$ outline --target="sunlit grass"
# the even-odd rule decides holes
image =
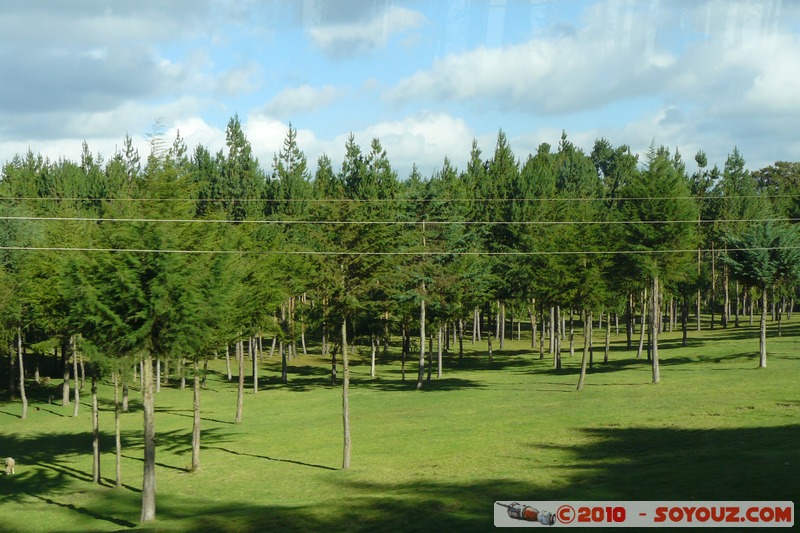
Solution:
[[[679,347],[679,333],[665,334],[661,349],[662,383],[651,385],[649,364],[625,348],[622,336],[614,336],[609,365],[603,365],[601,346],[582,392],[575,391],[580,350],[570,359],[564,346],[564,369],[555,372],[550,356],[541,361],[529,348],[530,340],[512,341],[488,363],[484,346],[468,343],[463,367],[451,349],[442,379],[433,378],[422,391],[415,391],[416,367],[409,365],[408,381],[402,383],[395,352],[384,358],[373,380],[365,357],[355,356],[351,394],[353,437],[352,469],[341,471],[341,390],[329,386],[329,362],[313,355],[292,361],[289,385],[279,384],[279,358],[264,361],[259,394],[246,393],[243,424],[233,425],[236,401],[235,384],[224,382],[224,362],[211,362],[208,386],[203,392],[203,443],[201,471],[189,474],[192,391],[169,386],[157,395],[158,473],[158,531],[377,530],[484,530],[492,526],[494,500],[668,499],[679,500],[798,500],[800,484],[800,392],[799,326],[784,323],[784,337],[770,337],[768,369],[757,369],[758,338],[754,327],[690,333],[690,347]],[[1,531],[115,531],[134,527],[138,521],[142,458],[140,404],[122,418],[124,440],[123,489],[112,489],[114,472],[112,390],[103,384],[103,487],[91,484],[91,449],[88,387],[84,388],[80,417],[72,419],[71,409],[34,400],[27,421],[18,419],[20,404],[0,403],[0,455],[18,458],[18,475],[0,478]]]

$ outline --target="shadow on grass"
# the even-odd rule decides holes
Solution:
[[[85,515],[94,520],[102,520],[110,522],[119,526],[131,528],[136,526],[135,523],[122,519],[103,515],[85,507],[79,507],[72,504],[67,504],[61,503],[51,498],[42,496],[38,494],[29,494],[32,498],[37,498],[50,505],[54,505],[74,511]]]
[[[213,449],[240,456],[246,456],[263,459],[270,461],[287,463],[321,469],[336,471],[337,469],[332,467],[288,459],[275,458],[267,456],[235,451],[230,449],[216,446],[202,446],[206,449]]]
[[[464,531],[488,531],[493,525],[495,500],[622,500],[795,501],[800,493],[800,463],[797,459],[797,443],[800,439],[800,425],[713,429],[679,429],[666,427],[592,428],[582,429],[584,444],[557,448],[568,452],[563,464],[548,464],[543,472],[558,480],[533,481],[530,473],[541,467],[541,451],[552,447],[545,438],[530,444],[529,465],[521,479],[487,479],[460,483],[447,479],[389,483],[354,480],[349,473],[322,465],[258,455],[254,457],[332,472],[319,479],[317,489],[330,496],[318,504],[276,505],[249,503],[241,499],[208,499],[177,494],[158,494],[158,525],[140,526],[142,531],[154,530],[223,532],[298,531],[414,531],[419,532]],[[80,506],[63,504],[53,492],[66,485],[73,473],[43,469],[0,480],[0,496],[24,503],[31,496],[73,511],[87,519],[107,521],[124,528],[134,527],[138,510],[131,492],[103,491]],[[221,446],[205,446],[237,455],[248,455]],[[54,446],[56,441],[43,441],[42,447]]]
[[[568,464],[548,467],[562,472],[559,484],[509,479],[489,479],[466,483],[427,480],[397,484],[349,480],[345,472],[340,477],[329,477],[320,488],[333,494],[324,505],[249,505],[241,501],[217,503],[199,510],[173,494],[160,498],[159,518],[181,524],[183,530],[256,532],[261,531],[406,531],[425,532],[456,531],[487,531],[493,527],[494,502],[498,500],[621,500],[794,501],[800,493],[800,464],[797,460],[796,443],[800,437],[800,425],[779,427],[695,430],[664,428],[611,428],[583,430],[589,444],[567,448],[572,456]],[[531,444],[530,469],[537,469],[542,444]],[[348,494],[347,498],[335,497],[342,493]]]
[[[361,389],[365,388],[370,389],[391,392],[417,390],[417,372],[412,373],[408,373],[405,382],[398,377],[387,379],[380,376],[373,378],[363,378],[351,380],[351,384]],[[477,381],[460,378],[450,378],[448,377],[436,378],[434,374],[430,380],[427,380],[427,373],[420,390],[421,392],[439,392],[457,390],[468,388],[485,388],[484,384]]]
[[[800,466],[796,444],[800,439],[800,425],[719,429],[632,428],[583,429],[591,444],[569,448],[576,459],[564,468],[572,489],[586,499],[725,500],[795,500],[800,494]],[[547,447],[537,443],[532,449]]]

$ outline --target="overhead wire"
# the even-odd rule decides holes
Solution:
[[[242,255],[288,255],[311,256],[555,256],[578,255],[630,255],[667,254],[709,252],[720,252],[720,249],[675,249],[653,250],[587,250],[565,251],[466,251],[462,252],[454,251],[404,251],[382,252],[343,251],[293,250],[224,250],[202,249],[198,250],[180,249],[115,248],[83,247],[45,247],[23,246],[0,246],[0,250],[15,251],[90,252],[160,254],[185,254],[198,255],[219,254]],[[762,251],[785,250],[799,250],[800,246],[776,247],[727,248],[726,251],[738,251],[755,250]]]
[[[712,201],[730,199],[779,198],[798,198],[799,194],[757,194],[753,195],[694,196],[632,197],[565,197],[513,198],[491,197],[459,198],[368,198],[364,199],[344,198],[292,198],[288,199],[266,198],[197,198],[119,197],[44,197],[32,196],[0,197],[0,201],[31,201],[116,202],[180,202],[203,203],[355,203],[363,204],[376,203],[417,203],[506,202],[522,203],[529,202],[584,202],[599,201],[603,202],[636,201],[655,201],[678,200]]]
[[[15,221],[42,221],[112,223],[143,223],[226,224],[309,225],[419,225],[558,225],[624,225],[647,224],[652,225],[685,224],[742,223],[769,222],[800,222],[800,218],[772,218],[714,219],[666,220],[574,220],[570,221],[558,220],[483,221],[469,220],[369,220],[365,221],[349,220],[308,220],[276,219],[247,219],[241,220],[196,218],[186,219],[134,218],[80,217],[30,216],[18,215],[20,216],[0,216],[0,220]]]

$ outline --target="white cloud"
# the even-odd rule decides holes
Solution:
[[[297,113],[310,112],[326,107],[344,94],[343,90],[338,89],[332,85],[317,87],[305,84],[297,87],[287,87],[281,91],[264,106],[262,112],[269,115],[284,117],[289,117]]]
[[[342,58],[384,47],[392,36],[418,28],[428,20],[420,12],[402,7],[390,6],[383,12],[366,21],[353,20],[345,22],[313,25],[307,28],[306,32],[313,45],[329,56]]]
[[[495,48],[480,47],[464,53],[449,55],[435,62],[430,69],[419,71],[404,79],[384,94],[390,102],[405,103],[417,100],[432,101],[457,101],[479,106],[487,111],[497,110],[506,111],[510,110],[546,114],[566,113],[595,108],[616,100],[660,90],[659,79],[669,74],[676,60],[670,53],[662,51],[643,58],[634,47],[611,47],[592,28],[577,33],[536,38],[523,43]],[[638,42],[645,37],[639,34]]]
[[[401,179],[405,179],[415,163],[424,175],[429,175],[433,169],[440,167],[446,155],[456,167],[467,160],[474,134],[465,121],[440,112],[421,111],[410,116],[396,120],[379,122],[354,133],[362,149],[368,150],[371,140],[377,137],[386,151],[393,166]],[[345,136],[340,140],[344,144]]]
[[[228,97],[254,92],[260,88],[260,84],[258,79],[262,74],[263,69],[259,64],[251,63],[237,68],[230,69],[216,76],[214,80],[217,87],[216,92]]]
[[[470,151],[473,133],[467,124],[461,119],[442,113],[423,111],[397,120],[381,121],[352,132],[363,152],[367,152],[373,138],[379,139],[400,179],[405,179],[409,174],[414,163],[423,175],[430,175],[433,170],[440,167],[446,155],[455,166],[465,165]],[[288,124],[263,114],[254,114],[249,116],[243,127],[255,153],[265,171],[270,172],[274,154],[282,147],[288,128]],[[312,130],[299,128],[297,132],[297,144],[307,157],[310,169],[314,170],[318,159],[323,153],[330,158],[335,171],[338,171],[344,157],[345,145],[350,132],[343,132],[331,138],[320,138]]]

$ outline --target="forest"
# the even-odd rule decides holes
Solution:
[[[330,383],[342,389],[343,469],[350,467],[349,360],[355,346],[369,354],[370,376],[378,374],[381,356],[395,346],[403,380],[423,390],[447,372],[442,352],[451,352],[456,365],[462,361],[465,342],[483,343],[489,360],[525,330],[533,354],[560,370],[564,353],[581,356],[578,391],[591,379],[591,368],[601,360],[608,363],[610,331],[623,329],[627,345],[648,361],[651,383],[660,383],[659,334],[680,331],[684,346],[700,328],[731,329],[758,321],[761,337],[753,345],[753,366],[767,367],[767,318],[778,323],[793,312],[800,276],[800,163],[777,162],[759,170],[748,170],[744,156],[735,146],[724,163],[711,165],[702,150],[693,156],[698,170],[689,174],[679,150],[653,145],[642,161],[628,147],[597,138],[589,154],[573,144],[564,132],[556,147],[543,142],[534,154],[514,155],[502,130],[493,149],[485,151],[474,141],[464,169],[457,169],[447,157],[432,175],[398,176],[378,138],[363,148],[351,134],[339,169],[323,154],[312,171],[291,127],[268,170],[254,156],[238,117],[232,117],[226,129],[226,148],[214,154],[202,145],[190,149],[179,135],[169,140],[156,128],[150,139],[150,154],[140,155],[127,135],[120,150],[105,159],[84,143],[79,161],[46,159],[30,151],[4,164],[0,186],[0,385],[27,416],[26,388],[52,386],[56,401],[79,408],[77,376],[113,383],[117,417],[127,401],[129,384],[142,389],[144,428],[142,521],[155,519],[155,395],[170,367],[182,382],[193,378],[195,428],[192,434],[192,468],[200,465],[200,395],[209,361],[224,361],[228,381],[238,380],[236,423],[242,421],[245,383],[257,393],[259,365],[267,353],[281,358],[281,382],[291,381],[290,362],[313,349],[330,363]]]

